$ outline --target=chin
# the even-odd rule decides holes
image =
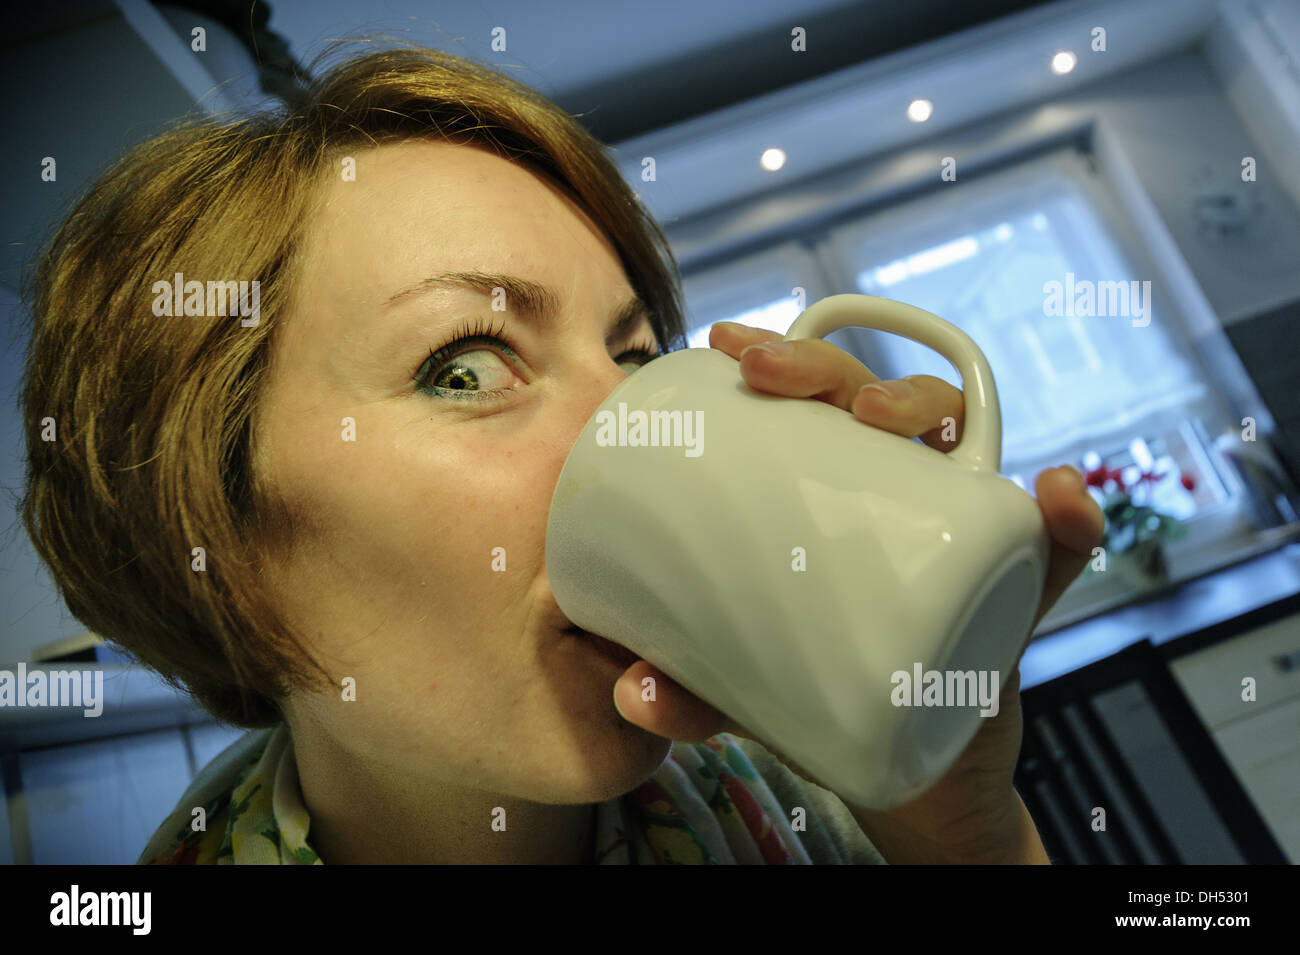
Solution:
[[[580,763],[566,778],[553,780],[554,790],[546,796],[534,796],[535,801],[550,804],[568,804],[604,802],[622,795],[640,786],[658,770],[668,755],[672,741],[636,727],[615,714],[620,726],[611,728],[613,735],[587,745],[580,743],[575,757]]]

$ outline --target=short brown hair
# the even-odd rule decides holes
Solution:
[[[662,232],[595,139],[553,102],[488,66],[423,48],[368,53],[325,72],[292,110],[229,121],[190,117],[125,155],[81,197],[40,256],[27,294],[33,323],[21,398],[27,430],[28,475],[22,506],[24,525],[73,615],[109,643],[154,670],[221,721],[253,729],[283,719],[278,701],[318,673],[323,685],[334,684],[259,584],[259,568],[294,531],[266,476],[253,472],[254,415],[265,378],[276,317],[292,298],[303,224],[346,151],[407,139],[428,138],[484,146],[539,173],[571,196],[612,243],[636,292],[647,305],[662,349],[685,346],[679,272]],[[260,281],[260,322],[157,318],[152,309],[153,283],[175,275]],[[191,549],[202,546],[208,563],[204,574],[191,569]],[[55,441],[41,438],[46,417],[55,421]]]

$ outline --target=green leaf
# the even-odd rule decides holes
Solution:
[[[317,854],[307,846],[297,847],[294,854],[301,864],[314,865],[318,858]]]

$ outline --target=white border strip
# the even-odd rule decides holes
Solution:
[[[115,0],[115,4],[128,24],[156,56],[162,65],[201,108],[211,114],[217,114],[237,111],[238,105],[204,67],[198,57],[153,6],[145,0]]]

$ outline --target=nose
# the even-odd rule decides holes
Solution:
[[[551,419],[553,430],[552,488],[557,484],[565,462],[586,425],[617,386],[630,376],[600,342],[593,347],[573,356],[562,377],[561,389],[556,401],[555,417]],[[559,610],[549,589],[549,578],[547,578],[548,610],[548,617],[558,629],[564,629],[558,622],[571,623]],[[543,578],[546,569],[543,556]]]
[[[573,400],[570,412],[576,420],[572,422],[574,428],[572,439],[576,440],[582,428],[619,384],[630,375],[603,346],[597,351],[584,352],[582,357],[574,362],[570,394]]]
[[[630,375],[602,343],[582,351],[581,355],[574,355],[566,370],[558,399],[555,440],[561,453],[556,468],[557,478],[564,459],[577,441],[583,429],[606,399]]]

